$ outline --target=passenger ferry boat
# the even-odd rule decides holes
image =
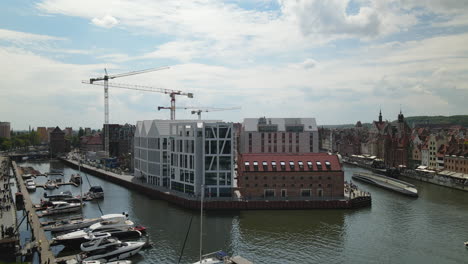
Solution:
[[[405,195],[414,197],[418,197],[418,191],[415,186],[409,183],[393,178],[385,176],[368,173],[360,172],[355,172],[352,177],[353,179],[362,181],[371,184],[375,185],[379,187],[394,191]]]

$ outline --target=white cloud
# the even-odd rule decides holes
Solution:
[[[103,16],[105,17],[97,18],[93,18],[91,22],[97,26],[98,26],[106,28],[111,28],[117,25],[119,22],[115,17],[108,15]]]
[[[0,29],[0,40],[24,45],[29,44],[41,42],[52,41],[65,40],[65,38],[50,36],[46,35],[34,34],[25,32],[15,31],[4,29]]]

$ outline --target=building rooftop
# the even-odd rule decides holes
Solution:
[[[262,120],[266,121],[266,125],[277,125],[277,131],[286,131],[286,126],[303,125],[304,127],[304,131],[318,131],[318,130],[315,118],[245,118],[243,122],[244,131],[258,131],[258,125]]]
[[[289,171],[340,171],[342,168],[338,158],[338,156],[325,153],[297,153],[292,154],[274,153],[258,153],[253,154],[249,153],[247,154],[242,154],[239,161],[240,168],[239,169],[243,171]]]

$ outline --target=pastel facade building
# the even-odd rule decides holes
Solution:
[[[147,120],[137,122],[134,141],[134,175],[141,178],[148,183],[182,193],[197,196],[201,194],[201,186],[205,185],[205,197],[228,197],[232,195],[234,183],[234,156],[233,145],[234,133],[233,124],[219,121],[181,120]]]

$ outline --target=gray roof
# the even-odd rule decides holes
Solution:
[[[278,125],[278,131],[285,131],[285,126],[287,125],[302,124],[304,125],[304,131],[318,131],[318,130],[315,118],[266,118],[267,124],[269,124],[269,123]],[[245,131],[257,131],[257,127],[259,119],[260,118],[245,118],[243,122],[244,130]]]
[[[212,123],[223,122],[219,120],[197,120],[191,119],[189,120],[151,120],[137,121],[135,133],[135,137],[153,137],[166,136],[170,136],[170,130],[171,124],[185,124]]]

